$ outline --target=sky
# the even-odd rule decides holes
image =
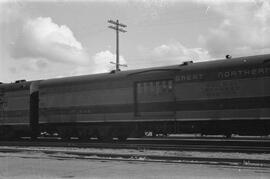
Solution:
[[[129,67],[121,67],[121,71],[126,70],[180,64],[184,61],[205,61],[223,59],[228,53],[233,57],[245,56],[270,53],[270,1],[266,0],[182,0],[85,0],[81,1],[61,0],[40,1],[34,0],[30,1],[24,0],[0,0],[0,82],[13,82],[20,79],[33,80],[56,78],[108,72],[116,67],[110,62],[115,62],[116,46],[116,38],[115,31],[109,28],[108,20],[117,20],[128,26],[124,29],[128,32],[119,34],[120,63]]]

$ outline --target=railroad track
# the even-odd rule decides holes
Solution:
[[[132,139],[125,142],[120,142],[116,141],[104,143],[93,140],[90,142],[81,142],[77,140],[73,140],[65,142],[55,139],[42,139],[44,140],[32,141],[28,140],[10,141],[0,141],[0,152],[3,153],[37,152],[41,152],[51,157],[64,160],[71,159],[103,160],[131,161],[148,162],[184,163],[210,164],[213,165],[231,165],[253,167],[265,167],[270,168],[270,161],[268,158],[264,159],[245,158],[231,157],[212,157],[212,152],[223,152],[254,153],[262,155],[270,153],[270,141],[245,141],[239,142],[224,140],[215,140],[217,141],[209,140],[182,140],[176,139],[164,140],[154,139],[156,140],[148,139]],[[142,154],[140,152],[144,153],[148,150],[179,151],[196,151],[204,153],[209,153],[208,157],[188,156],[172,156],[156,155]],[[98,149],[135,149],[136,153],[130,152],[131,153],[97,152],[95,151],[101,151]],[[77,149],[87,149],[87,151],[77,151]],[[90,150],[94,148],[99,150]],[[115,152],[119,150],[111,150]],[[29,158],[34,157],[30,155]]]
[[[38,159],[44,158],[45,159],[50,158],[54,158],[58,160],[72,160],[76,159],[85,160],[101,160],[126,161],[149,162],[175,163],[199,164],[216,165],[244,166],[247,167],[259,167],[270,168],[270,160],[264,159],[254,159],[232,158],[228,158],[206,157],[195,157],[169,156],[155,155],[133,154],[106,153],[96,152],[70,151],[65,150],[40,148],[35,149],[23,148],[0,148],[0,153],[10,153],[31,152],[30,156],[23,156],[23,158]],[[42,155],[42,157],[38,156],[32,156],[33,152],[46,154],[47,156]]]
[[[82,142],[77,140],[73,140],[65,142],[60,140],[54,139],[45,139],[41,140],[33,141],[28,140],[10,141],[1,141],[0,146],[22,146],[29,147],[33,146],[38,147],[66,147],[89,148],[95,148],[118,149],[127,149],[150,150],[159,150],[182,151],[191,151],[214,152],[231,152],[254,153],[270,153],[270,140],[254,141],[239,141],[217,140],[182,140],[176,139],[172,140],[146,139],[132,139],[125,142],[111,141],[113,142],[99,142],[94,140],[90,142]]]
[[[154,137],[150,136],[149,137],[147,136],[143,138],[147,138],[168,139],[175,139],[186,140],[184,139],[191,140],[219,140],[236,141],[256,141],[260,140],[261,141],[266,140],[270,140],[270,135],[268,136],[233,136],[230,138],[226,138],[223,136],[205,136],[187,135],[173,135],[169,136],[158,136]]]

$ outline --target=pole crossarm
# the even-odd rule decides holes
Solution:
[[[119,71],[120,71],[120,70],[119,66],[123,66],[124,65],[120,65],[119,62],[119,31],[124,33],[127,32],[127,31],[122,28],[126,28],[127,26],[127,25],[119,23],[119,20],[114,21],[112,20],[108,20],[108,23],[112,24],[114,24],[107,27],[110,28],[116,31],[116,64],[115,62],[116,68],[116,72]]]
[[[108,20],[108,24],[109,23],[120,26],[125,28],[126,26],[127,28],[127,25],[119,23],[118,20],[116,22],[112,20]]]
[[[123,28],[118,28],[118,31],[124,32],[128,32],[127,31],[122,29]],[[107,27],[115,30],[117,30],[117,28],[113,26],[109,26]]]
[[[126,64],[119,64],[119,66],[128,67],[128,65]],[[109,62],[112,64],[117,64],[114,62]]]

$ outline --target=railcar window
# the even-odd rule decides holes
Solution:
[[[137,90],[138,94],[141,94],[143,92],[143,88],[141,87],[143,87],[141,83],[137,83]]]
[[[156,93],[155,92],[154,82],[150,82],[150,93],[152,94]]]
[[[168,82],[168,90],[171,91],[173,90],[173,82],[174,81],[170,80]]]
[[[158,81],[156,81],[156,95],[159,95],[160,91],[160,82]]]
[[[162,81],[162,90],[163,92],[167,92],[168,91],[167,88],[167,81]]]
[[[144,88],[144,94],[147,94],[148,92],[148,88],[147,90],[148,86],[147,82],[145,82],[144,85],[143,90]]]
[[[149,81],[147,84],[147,94],[151,94],[151,85]]]
[[[160,95],[172,92],[173,88],[173,81],[171,80],[160,80],[158,81],[153,81],[137,83],[137,92],[138,94],[151,95]]]

